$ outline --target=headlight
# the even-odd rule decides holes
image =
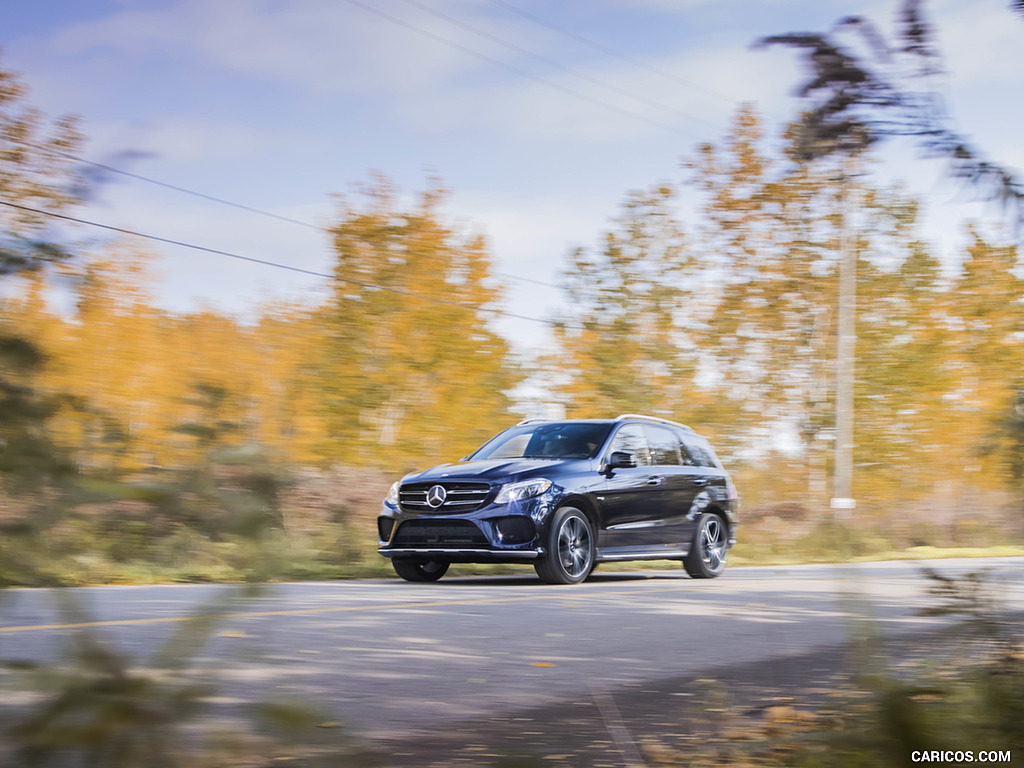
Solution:
[[[396,508],[399,503],[399,492],[400,482],[395,482],[391,487],[385,499],[385,503]]]
[[[495,500],[494,504],[502,504],[529,498],[540,495],[548,490],[552,484],[551,480],[540,478],[528,480],[514,483],[503,486]]]

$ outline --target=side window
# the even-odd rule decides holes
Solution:
[[[609,452],[616,451],[627,451],[636,454],[638,466],[648,466],[652,463],[643,427],[636,424],[629,424],[621,427],[616,433],[609,448]]]
[[[671,430],[662,427],[651,425],[644,425],[643,429],[646,434],[650,450],[652,465],[673,465],[677,466],[681,463],[677,439]]]

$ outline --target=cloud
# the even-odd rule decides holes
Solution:
[[[221,113],[238,103],[250,118],[257,116],[251,102],[261,99],[265,115],[285,114],[301,102],[335,108],[338,125],[359,120],[364,113],[436,134],[473,127],[503,136],[533,140],[564,138],[598,143],[647,139],[673,133],[700,141],[724,125],[734,101],[778,92],[781,57],[751,54],[737,32],[729,41],[687,45],[681,52],[632,54],[699,87],[693,88],[569,41],[557,33],[500,11],[484,0],[431,0],[427,5],[537,56],[526,55],[400,0],[359,0],[398,24],[363,8],[333,0],[178,0],[155,8],[126,5],[103,18],[70,24],[53,34],[45,46],[52,61],[61,62],[61,72],[85,65],[105,84],[107,95],[149,89],[147,104],[132,104],[137,114],[154,111],[162,98],[180,123],[215,98],[203,119],[226,121]],[[186,140],[196,147],[213,146],[212,138],[196,134]],[[188,129],[180,124],[173,133],[184,138]],[[723,93],[717,99],[700,88]]]
[[[447,119],[452,126],[470,119],[513,139],[570,139],[574,141],[600,143],[649,140],[677,136],[681,146],[720,138],[741,101],[775,104],[774,119],[781,119],[797,107],[789,95],[798,73],[795,57],[782,57],[740,48],[710,45],[706,47],[691,47],[677,54],[646,58],[651,66],[672,76],[667,77],[622,61],[599,57],[569,63],[569,68],[588,74],[585,80],[563,70],[545,71],[534,79],[519,77],[497,78],[486,87],[469,93],[451,90],[432,106],[438,120]]]
[[[401,23],[337,0],[218,0],[182,0],[156,9],[128,6],[102,19],[72,24],[55,35],[48,44],[57,57],[109,72],[111,60],[120,62],[112,86],[134,76],[138,81],[165,62],[158,79],[183,68],[201,71],[200,60],[248,81],[276,85],[263,99],[280,98],[285,105],[295,99],[361,96],[382,104],[405,123],[436,132],[469,125],[526,137],[570,136],[599,142],[648,137],[676,129],[683,134],[707,131],[705,95],[622,61],[572,45],[554,32],[495,12],[488,3],[451,1],[429,5],[521,50],[509,48],[399,0],[366,2],[367,6]],[[663,58],[659,66],[675,72],[691,72],[703,49]],[[170,91],[166,97],[187,107],[188,99]],[[235,88],[239,100],[247,97],[248,88],[242,83]],[[194,84],[196,99],[206,92],[204,82]],[[544,58],[584,74],[582,79]],[[230,87],[219,86],[231,99]],[[172,82],[181,83],[183,70]]]
[[[371,0],[356,5],[330,0],[226,0],[182,0],[158,9],[126,8],[103,19],[70,25],[52,40],[56,49],[71,57],[113,53],[139,60],[161,55],[187,58],[190,51],[226,69],[252,78],[273,81],[292,89],[316,95],[352,93],[407,93],[435,87],[471,71],[491,66],[431,36],[438,37],[494,57],[505,56],[499,46],[404,2]],[[474,19],[474,25],[492,26],[487,18]]]
[[[941,49],[945,53],[950,74],[958,87],[1005,85],[1011,83],[1019,88],[1020,75],[1024,68],[1024,24],[1012,12],[1004,0],[987,0],[967,5],[960,3],[944,3],[932,13],[937,25],[936,33]]]
[[[212,160],[222,161],[265,152],[278,145],[281,140],[281,131],[270,128],[261,128],[247,122],[195,116],[177,116],[173,121],[163,122],[148,121],[134,123],[121,133],[131,136],[129,140],[139,146],[159,148],[149,154],[160,156],[169,161],[188,163],[201,162]]]
[[[749,10],[749,0],[605,0],[611,5],[617,5],[629,9],[645,8],[675,15],[692,13],[696,9],[706,6],[714,5],[719,7],[733,5],[738,11]],[[800,4],[802,0],[762,0],[762,3],[777,6],[796,5]]]

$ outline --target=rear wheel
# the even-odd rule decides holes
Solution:
[[[716,513],[704,513],[702,517],[689,553],[683,562],[684,568],[692,578],[715,578],[725,569],[728,545],[728,536],[724,520]]]
[[[450,563],[442,560],[426,560],[392,559],[393,568],[400,577],[411,582],[433,582],[439,580],[448,570]]]
[[[548,531],[546,554],[535,563],[536,572],[543,581],[552,584],[574,584],[584,581],[593,569],[595,557],[595,544],[593,532],[589,521],[584,513],[573,507],[563,507],[555,512]]]

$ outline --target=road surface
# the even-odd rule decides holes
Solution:
[[[757,670],[770,682],[820,652],[844,646],[855,627],[872,626],[888,639],[928,631],[949,620],[917,615],[929,603],[921,562],[889,562],[854,565],[733,568],[715,580],[690,580],[681,570],[597,574],[578,586],[544,586],[527,570],[522,577],[453,578],[427,585],[385,580],[280,584],[254,599],[233,600],[234,587],[219,585],[116,586],[69,590],[81,613],[59,612],[50,590],[8,590],[0,603],[0,659],[61,663],[70,637],[90,632],[146,669],[157,654],[205,606],[221,616],[212,637],[192,663],[200,676],[216,683],[222,702],[285,697],[314,703],[330,718],[347,724],[372,743],[393,744],[451,730],[466,721],[509,718],[528,709],[612,702],[623,691],[665,690],[666,682],[712,677],[725,668]],[[1024,558],[934,561],[926,564],[950,575],[988,568],[999,583],[1008,610],[1024,611]],[[32,701],[32,694],[12,692],[0,708],[0,719]]]

